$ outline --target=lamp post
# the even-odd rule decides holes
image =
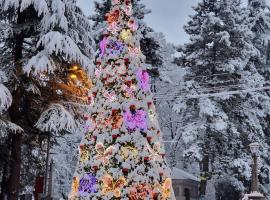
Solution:
[[[265,200],[264,195],[259,192],[258,183],[259,183],[258,176],[258,152],[260,145],[257,143],[251,143],[249,146],[251,151],[253,160],[252,168],[252,172],[251,189],[251,193],[245,195],[243,200]]]
[[[251,188],[251,192],[257,192],[258,190],[258,181],[259,183],[258,176],[258,171],[257,167],[258,163],[257,160],[258,162],[258,156],[259,144],[257,143],[253,143],[249,145],[252,155],[253,160],[252,169],[252,173]]]

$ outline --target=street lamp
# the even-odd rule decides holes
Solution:
[[[258,179],[258,171],[257,167],[258,163],[258,153],[260,145],[257,143],[251,143],[249,146],[251,151],[253,160],[252,169],[252,173],[251,188],[251,192],[250,194],[246,194],[243,200],[263,200],[265,199],[263,195],[263,194],[260,193],[258,187],[259,180]]]
[[[261,146],[257,143],[251,143],[249,146],[252,154],[253,160],[252,169],[252,173],[251,188],[251,192],[255,192],[258,191],[258,181],[259,183],[258,176],[258,171],[257,167],[258,155],[259,146]]]

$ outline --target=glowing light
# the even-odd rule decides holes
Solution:
[[[70,77],[72,79],[77,79],[77,75],[75,74],[71,74]]]
[[[73,71],[75,71],[79,69],[79,67],[75,65],[76,66],[74,66],[70,69]]]

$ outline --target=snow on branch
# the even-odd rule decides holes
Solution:
[[[21,0],[21,4],[20,7],[21,11],[25,10],[26,9],[31,5],[33,5],[35,9],[38,13],[38,17],[39,16],[43,14],[47,14],[49,12],[47,2],[46,4],[46,0]]]
[[[4,11],[6,11],[11,8],[17,9],[20,8],[20,11],[24,11],[25,9],[29,8],[29,6],[33,5],[38,14],[38,16],[48,13],[48,6],[46,2],[46,0],[0,0],[0,5],[2,5]]]
[[[16,133],[22,133],[23,131],[23,129],[19,126],[9,121],[5,121],[0,119],[0,137],[5,137],[7,133],[11,131],[11,132]]]
[[[55,69],[56,66],[53,60],[54,59],[51,59],[46,51],[41,51],[36,55],[31,58],[28,62],[26,66],[24,66],[24,70],[28,75],[31,72],[36,75],[40,73],[40,72],[44,72],[53,73]]]
[[[58,104],[52,104],[47,110],[42,113],[38,121],[35,125],[38,129],[44,132],[60,133],[65,130],[66,131],[71,131],[75,129],[76,125],[76,123],[73,117],[62,105]]]
[[[11,105],[12,101],[12,96],[9,90],[2,84],[0,84],[0,113],[2,113],[2,112],[7,110]]]
[[[91,61],[91,60],[82,53],[76,43],[68,36],[64,35],[59,32],[55,31],[51,31],[43,36],[40,40],[37,45],[38,47],[42,46],[43,47],[45,52],[41,53],[43,54],[38,55],[32,59],[30,61],[25,68],[26,72],[28,71],[29,73],[29,69],[33,68],[38,71],[42,71],[42,63],[47,63],[47,66],[49,70],[53,70],[52,63],[50,56],[54,55],[58,55],[63,56],[65,60],[72,62],[76,62],[82,64],[80,65],[84,67],[84,69],[88,71],[89,70],[89,66],[92,66]],[[38,61],[40,65],[37,66],[35,61]]]

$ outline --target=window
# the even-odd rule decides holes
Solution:
[[[180,196],[180,191],[178,186],[173,186],[173,188],[175,196]]]
[[[185,200],[190,200],[190,190],[188,188],[184,188],[184,192]]]

